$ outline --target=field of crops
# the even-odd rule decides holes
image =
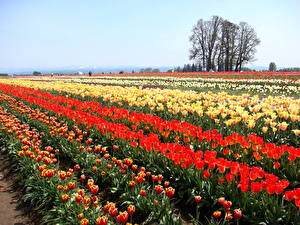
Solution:
[[[210,73],[200,76],[196,74],[167,74],[137,75],[69,76],[57,77],[47,76],[0,79],[0,125],[1,153],[18,164],[18,171],[26,191],[22,199],[30,207],[37,209],[44,224],[159,224],[163,225],[188,224],[300,224],[300,74],[260,73],[248,74],[216,74]]]

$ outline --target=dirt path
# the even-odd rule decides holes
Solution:
[[[8,162],[4,160],[4,156],[0,154],[0,225],[33,225],[33,224],[25,213],[23,209],[19,206],[18,201],[19,192],[15,190],[14,185],[15,178],[14,174],[8,172],[9,166]]]

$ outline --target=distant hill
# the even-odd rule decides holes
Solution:
[[[90,70],[93,74],[98,73],[118,73],[121,71],[126,72],[124,73],[138,72],[142,69],[148,68],[150,67],[154,69],[159,69],[161,73],[162,72],[166,72],[170,69],[174,69],[178,66],[165,66],[161,67],[151,66],[117,66],[99,67],[77,66],[69,66],[71,67],[49,68],[18,68],[14,69],[8,68],[0,68],[0,73],[5,74],[15,74],[19,75],[30,74],[30,75],[35,71],[41,72],[43,74],[59,73],[60,74],[74,74],[80,72],[87,74]],[[248,66],[249,69],[260,71],[264,71],[268,70],[268,67],[264,66]],[[286,67],[277,67],[277,71],[278,70],[285,68]]]
[[[87,73],[90,71],[94,74],[97,73],[118,73],[121,71],[131,73],[132,71],[137,72],[138,72],[142,69],[148,68],[150,67],[154,69],[159,69],[161,73],[162,72],[165,72],[170,69],[174,68],[175,66],[156,67],[154,66],[116,66],[114,67],[72,67],[50,68],[26,68],[10,69],[6,69],[0,68],[0,73],[18,74],[22,75],[25,74],[32,74],[34,70],[35,71],[41,72],[43,74],[59,73],[62,74],[72,74],[80,72]]]

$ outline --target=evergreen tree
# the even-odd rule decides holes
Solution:
[[[189,64],[187,64],[186,69],[187,72],[191,72],[191,65]]]
[[[196,72],[196,67],[194,63],[193,63],[191,68],[191,72]]]
[[[277,70],[275,62],[271,62],[269,65],[269,71],[272,71],[273,72]]]

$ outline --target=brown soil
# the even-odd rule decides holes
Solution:
[[[16,187],[17,178],[15,174],[11,172],[11,168],[9,162],[5,160],[5,156],[0,155],[0,225],[35,225],[30,219],[25,207],[20,204],[21,202],[19,198],[21,194],[19,189],[18,191]]]

